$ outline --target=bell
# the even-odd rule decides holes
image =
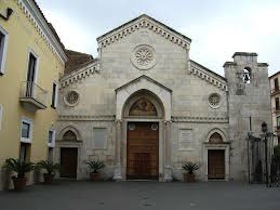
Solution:
[[[244,77],[245,84],[246,82],[247,84],[250,80],[250,78],[249,74],[245,74]]]

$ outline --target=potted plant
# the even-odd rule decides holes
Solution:
[[[185,172],[186,170],[186,173],[184,173],[184,178],[186,182],[195,182],[195,175],[194,171],[199,169],[199,165],[196,163],[192,162],[189,162],[185,163],[182,167],[182,168]]]
[[[97,160],[90,160],[86,161],[86,163],[87,164],[90,171],[90,176],[92,181],[96,181],[99,180],[100,176],[100,170],[106,167],[105,166],[105,165],[103,161]]]
[[[47,160],[43,160],[41,161],[36,164],[36,168],[41,169],[43,169],[46,173],[43,174],[44,178],[44,183],[47,184],[52,184],[55,176],[57,170],[58,171],[60,169],[60,165],[56,163],[55,163],[52,161]]]
[[[33,170],[35,166],[34,163],[30,162],[26,162],[22,160],[13,158],[8,158],[10,159],[6,159],[4,166],[4,168],[5,168],[16,173],[16,176],[12,176],[13,183],[14,185],[14,189],[17,191],[21,191],[25,188],[27,180],[25,176],[26,173],[31,171]]]

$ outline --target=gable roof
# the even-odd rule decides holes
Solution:
[[[93,59],[92,55],[83,53],[70,50],[66,50],[66,53],[68,57],[68,61],[66,62],[65,67],[64,74],[66,75],[71,73],[76,70],[77,70],[86,65],[92,62],[95,62],[94,57]]]
[[[172,90],[158,82],[151,78],[145,75],[143,75],[141,76],[136,78],[123,85],[116,89],[115,88],[115,92],[117,92],[122,89],[129,86],[130,85],[134,83],[143,79],[144,79],[157,85],[161,87],[169,92],[172,92]]]
[[[99,43],[99,47],[105,47],[132,33],[137,30],[141,29],[142,28],[146,28],[178,45],[184,48],[189,49],[190,44],[192,40],[179,32],[175,30],[153,18],[145,14],[142,14],[134,19],[104,34],[97,38],[97,42]]]

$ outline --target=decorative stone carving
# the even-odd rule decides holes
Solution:
[[[209,103],[211,107],[215,108],[219,107],[221,100],[221,96],[217,93],[212,93],[211,95],[210,93],[209,99]]]
[[[222,81],[224,80],[218,77],[220,76],[216,76],[213,74],[209,74],[209,71],[206,70],[205,67],[201,66],[193,61],[191,61],[189,65],[189,71],[188,73],[200,78],[200,79],[204,80],[204,81],[209,83],[224,91],[227,91],[227,85],[226,81]]]
[[[154,49],[150,46],[146,45],[139,45],[141,46],[137,46],[134,50],[131,57],[131,61],[136,68],[143,70],[147,70],[153,67],[156,63],[155,53]]]
[[[73,106],[77,104],[79,100],[79,95],[76,91],[70,90],[72,91],[67,92],[66,96],[64,97],[65,103],[69,106]]]

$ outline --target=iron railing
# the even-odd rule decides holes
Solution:
[[[32,99],[41,104],[45,106],[47,105],[47,91],[42,88],[35,83],[31,81],[23,81],[21,87],[21,92],[20,97],[23,98],[28,99]]]

